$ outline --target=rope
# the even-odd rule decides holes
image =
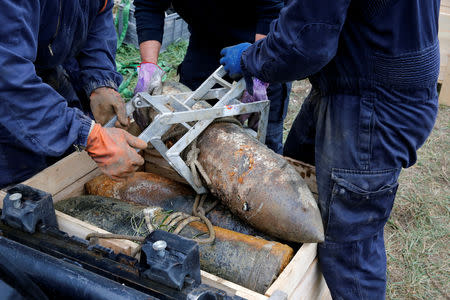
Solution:
[[[206,225],[208,229],[209,234],[209,238],[193,238],[193,240],[200,244],[208,244],[214,242],[215,238],[215,232],[212,224],[209,219],[205,215],[205,211],[202,206],[206,198],[207,194],[202,194],[204,195],[197,194],[195,200],[193,207],[193,216],[190,216],[184,213],[174,213],[171,215],[177,215],[174,217],[170,217],[171,222],[166,220],[162,223],[166,223],[170,222],[169,225],[171,227],[178,223],[177,227],[173,232],[174,234],[178,234],[190,223],[196,221],[203,221]],[[216,200],[209,209],[209,212],[217,204]]]
[[[198,156],[200,152],[200,150],[197,146],[197,139],[195,139],[192,143],[190,149],[187,154],[186,159],[186,163],[189,167],[191,170],[193,177],[194,182],[198,187],[202,186],[200,175],[202,176],[208,186],[210,186],[212,183],[209,177],[199,161],[198,160]]]

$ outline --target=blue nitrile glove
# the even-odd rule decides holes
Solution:
[[[240,63],[241,63],[241,59],[242,53],[252,44],[248,43],[242,43],[237,45],[228,47],[222,49],[220,53],[223,57],[220,59],[220,63],[224,66],[224,68],[228,73],[231,78],[236,79],[243,76],[243,74]]]
[[[269,84],[261,81],[259,79],[252,77],[253,85],[253,96],[246,90],[244,92],[240,100],[243,103],[251,103],[253,102],[267,100],[267,88]],[[259,117],[259,113],[248,114],[240,115],[236,118],[243,124],[248,118],[248,127],[253,129],[256,131],[258,128]]]

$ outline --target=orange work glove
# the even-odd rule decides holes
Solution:
[[[100,124],[95,124],[92,129],[88,137],[87,144],[85,149],[91,157],[98,165],[102,172],[114,179],[124,179],[132,175],[144,162],[143,158],[138,154],[134,148],[143,149],[147,148],[147,143],[123,130],[118,128],[103,128]]]

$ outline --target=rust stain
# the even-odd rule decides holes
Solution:
[[[161,176],[155,174],[143,172],[136,172],[134,175],[125,181],[121,182],[115,181],[105,175],[101,175],[86,183],[85,187],[87,194],[93,195],[104,196],[137,203],[145,204],[149,201],[161,201],[183,195],[188,195],[193,194],[193,191],[187,186]]]
[[[240,243],[242,242],[256,249],[256,250],[260,250],[266,247],[270,246],[270,253],[275,256],[280,258],[281,264],[283,269],[287,265],[292,258],[294,253],[293,249],[287,245],[278,242],[272,241],[268,241],[264,239],[236,232],[219,227],[213,225],[216,235],[216,239],[223,240]],[[188,225],[204,233],[209,233],[206,225],[200,222],[193,222]]]

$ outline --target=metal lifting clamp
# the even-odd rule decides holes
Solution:
[[[146,92],[142,92],[135,95],[126,106],[127,115],[131,116],[136,109],[147,107],[151,107],[158,113],[151,123],[138,137],[152,144],[155,148],[165,159],[192,187],[199,194],[207,193],[206,187],[195,184],[192,172],[181,157],[181,153],[216,119],[257,112],[261,114],[259,119],[257,137],[263,144],[265,141],[270,101],[266,100],[249,103],[243,103],[239,100],[245,89],[245,81],[242,79],[231,84],[222,78],[226,73],[222,65],[194,92],[153,96]],[[186,128],[187,132],[169,149],[162,140],[162,136],[175,124],[180,124]],[[208,108],[194,109],[193,107],[197,102],[212,99],[219,99],[214,106]],[[114,117],[104,127],[113,127],[118,117]],[[223,88],[212,89],[217,84]],[[188,123],[192,122],[196,123],[192,126]]]

